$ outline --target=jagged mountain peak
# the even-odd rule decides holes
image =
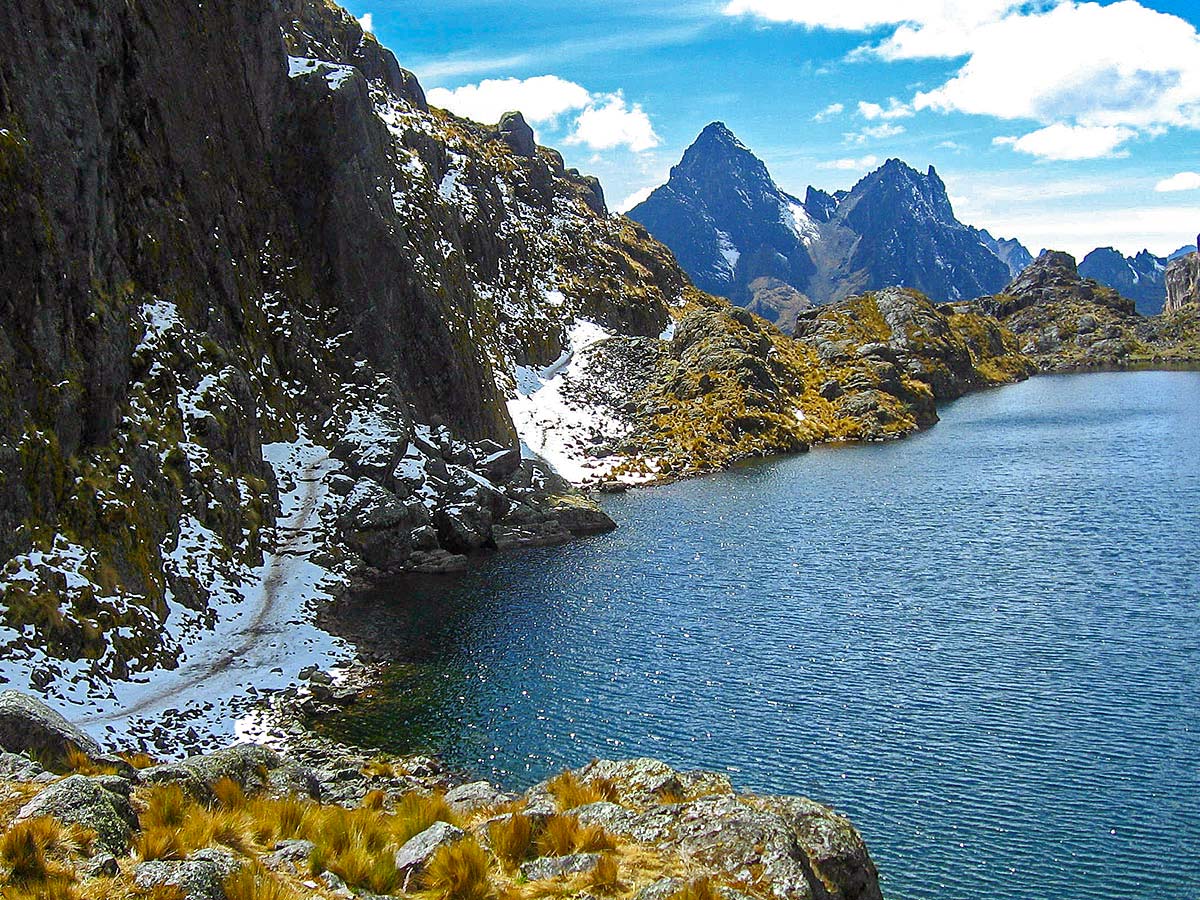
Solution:
[[[760,190],[769,193],[779,192],[765,164],[756,156],[721,122],[713,122],[704,129],[684,153],[680,163],[671,169],[671,181],[682,179],[701,183],[721,179],[732,179],[756,185]]]
[[[828,192],[809,186],[803,202],[776,185],[765,164],[722,123],[713,122],[703,130],[671,173],[671,180],[628,214],[671,248],[700,288],[726,296],[787,327],[791,316],[809,302],[833,301],[857,292],[894,285],[917,288],[939,301],[971,298],[999,290],[1011,277],[1008,264],[975,231],[957,221],[944,183],[932,164],[923,172],[894,157],[860,179],[849,191]]]

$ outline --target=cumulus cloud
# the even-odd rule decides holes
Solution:
[[[865,144],[871,140],[882,140],[897,136],[904,133],[906,129],[902,126],[889,122],[884,122],[878,125],[865,127],[858,132],[844,134],[844,138],[847,143],[859,145]]]
[[[877,103],[862,101],[858,102],[858,113],[867,120],[891,120],[910,117],[914,115],[914,111],[910,105],[903,103],[894,97],[889,99],[887,108]]]
[[[993,140],[993,144],[1010,146],[1017,151],[1049,160],[1075,160],[1092,159],[1128,154],[1117,149],[1135,137],[1137,133],[1132,129],[1119,126],[1079,126],[1057,123],[1018,137],[1000,136]]]
[[[530,124],[553,123],[562,114],[587,107],[592,103],[592,94],[580,85],[553,75],[543,75],[524,79],[510,78],[486,80],[454,89],[434,88],[426,94],[430,103],[479,122],[489,124],[496,123],[505,111],[520,110]]]
[[[1164,193],[1200,190],[1200,173],[1188,171],[1182,172],[1160,181],[1155,186],[1155,192]]]
[[[648,116],[639,104],[628,105],[621,92],[604,96],[585,108],[576,119],[574,128],[565,141],[569,144],[583,144],[593,149],[602,150],[625,146],[635,152],[643,152],[659,145],[659,141]]]
[[[624,146],[637,153],[658,146],[659,139],[647,114],[638,103],[629,104],[621,92],[594,94],[581,85],[553,75],[543,75],[524,79],[510,78],[486,80],[454,89],[436,88],[426,93],[430,103],[476,121],[489,124],[497,122],[505,111],[519,110],[530,124],[555,127],[564,115],[571,114],[571,129],[565,140],[570,144],[581,144],[597,151]]]
[[[844,103],[836,102],[829,105],[817,113],[812,117],[813,121],[822,122],[839,115],[844,112],[845,108]]]
[[[875,168],[880,160],[876,155],[868,155],[860,158],[845,158],[819,163],[816,168],[823,169],[845,171],[858,171]]]
[[[877,0],[842,0],[835,4],[799,0],[729,0],[723,12],[817,28],[880,34],[878,39],[862,45],[851,57],[888,60],[963,59],[961,66],[946,82],[912,97],[912,109],[985,115],[1008,120],[1030,119],[1045,127],[1011,142],[1014,149],[1054,159],[1077,159],[1109,154],[1135,134],[1154,135],[1171,128],[1200,129],[1200,37],[1195,26],[1180,17],[1152,10],[1136,0],[1123,0],[1105,5],[1077,0],[916,0],[900,3]],[[868,103],[862,114],[877,111]]]
[[[627,212],[642,202],[645,201],[656,188],[653,186],[638,189],[623,199],[615,206],[615,211],[622,214]]]
[[[373,33],[373,13],[366,13],[356,20],[366,33]]]

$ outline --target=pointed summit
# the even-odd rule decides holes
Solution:
[[[765,166],[722,122],[714,122],[704,128],[671,172],[668,182],[627,214],[671,248],[698,288],[724,296],[773,320],[794,321],[795,312],[807,305],[807,299],[794,285],[806,283],[815,268],[806,246],[817,238],[817,226],[798,199],[780,190]]]

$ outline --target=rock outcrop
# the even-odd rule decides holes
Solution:
[[[1064,252],[1046,251],[999,295],[981,300],[979,307],[1017,335],[1022,349],[1044,372],[1096,368],[1123,368],[1160,363],[1185,363],[1200,360],[1200,349],[1194,324],[1195,316],[1172,314],[1147,318],[1137,314],[1134,301],[1093,280],[1080,277],[1074,258]]]
[[[30,753],[36,757],[63,758],[71,748],[93,755],[100,753],[100,747],[95,740],[38,699],[14,690],[0,691],[0,746],[11,753]]]
[[[1186,305],[1200,303],[1200,252],[1183,255],[1170,262],[1165,274],[1166,299],[1163,313],[1174,313],[1183,309]]]
[[[657,759],[599,760],[541,782],[520,795],[506,794],[483,782],[460,784],[433,759],[374,757],[309,736],[299,739],[283,754],[242,746],[191,759],[183,766],[130,767],[125,776],[73,774],[30,783],[0,774],[0,794],[27,798],[18,813],[9,802],[0,807],[0,830],[41,843],[37,858],[10,878],[32,897],[51,887],[124,896],[158,891],[195,900],[220,900],[227,896],[314,896],[319,883],[335,895],[400,896],[434,886],[448,869],[457,873],[453,896],[501,896],[516,886],[542,894],[587,894],[669,899],[695,895],[788,900],[881,900],[877,870],[860,835],[848,820],[827,807],[802,797],[759,796],[738,792],[723,774],[677,770]],[[291,788],[296,771],[305,771],[317,789],[298,794]],[[493,802],[452,809],[451,797],[493,798]],[[0,894],[11,874],[0,869]]]

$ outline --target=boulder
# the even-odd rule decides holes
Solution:
[[[277,752],[258,745],[244,744],[207,754],[194,756],[178,762],[168,763],[143,770],[141,776],[143,783],[152,784],[177,783],[196,799],[206,802],[212,798],[212,784],[227,776],[249,793],[267,786],[270,772],[283,764]]]
[[[315,843],[305,840],[287,840],[278,843],[273,851],[263,857],[263,864],[270,869],[288,871],[298,871],[307,863],[315,848]]]
[[[184,860],[156,860],[144,862],[138,865],[135,871],[135,884],[143,890],[150,891],[159,888],[175,888],[181,895],[189,900],[225,900],[224,882],[239,870],[242,864],[229,852],[212,849],[205,849],[194,853]]]
[[[798,845],[805,856],[816,880],[826,887],[829,900],[882,900],[877,871],[863,840],[849,820],[826,807],[808,799],[796,797],[763,798],[763,805],[775,812],[792,826]]]
[[[451,824],[439,821],[409,840],[396,852],[395,863],[397,870],[403,877],[405,891],[413,877],[419,877],[435,853],[443,847],[456,843],[466,837],[466,832]]]
[[[451,789],[445,795],[445,800],[456,813],[470,813],[481,808],[500,805],[516,799],[516,795],[499,790],[488,781],[478,781],[460,785]]]
[[[537,147],[533,130],[527,123],[519,111],[505,112],[501,117],[498,127],[499,136],[512,150],[516,155],[531,158],[536,155]]]
[[[599,863],[601,856],[597,853],[579,853],[571,855],[554,857],[542,857],[525,862],[520,867],[521,875],[531,881],[561,878],[593,871]]]
[[[54,756],[63,756],[71,745],[89,755],[98,755],[102,750],[96,741],[57,712],[38,699],[14,690],[0,691],[0,748],[13,753],[47,754]]]
[[[78,825],[96,832],[96,845],[102,850],[120,856],[129,850],[131,836],[138,826],[137,816],[127,796],[107,789],[96,780],[79,775],[73,775],[49,786],[20,809],[17,815],[18,821],[43,816],[51,817],[66,825]]]
[[[39,764],[26,756],[3,751],[0,755],[0,777],[10,781],[23,782],[32,782],[40,776],[46,774],[45,769]]]

